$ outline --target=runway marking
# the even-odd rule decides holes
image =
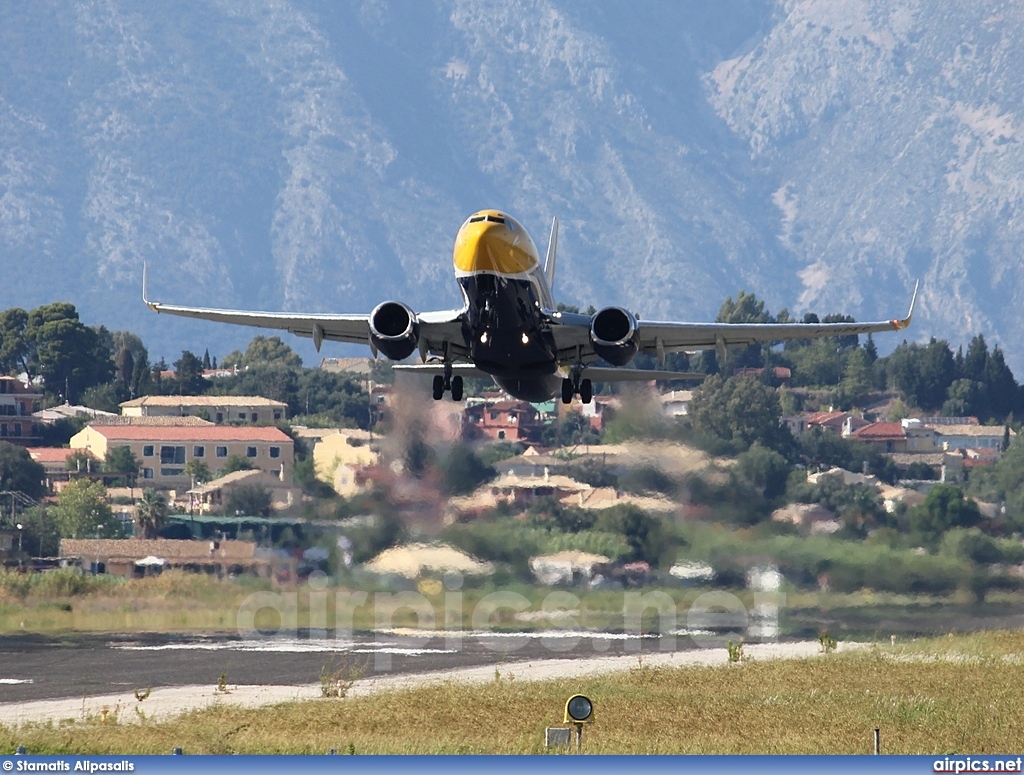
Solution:
[[[0,684],[9,685],[26,684],[30,684],[34,683],[34,679],[0,678]]]
[[[234,651],[269,653],[331,653],[341,651],[349,651],[355,653],[384,653],[396,655],[418,656],[428,654],[441,654],[456,653],[456,649],[430,648],[408,648],[391,644],[357,643],[341,640],[322,639],[317,640],[247,641],[232,641],[216,643],[204,642],[192,642],[154,645],[112,644],[112,648],[119,650],[134,651]]]

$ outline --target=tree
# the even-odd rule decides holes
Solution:
[[[730,296],[722,304],[716,318],[716,322],[727,323],[766,323],[773,322],[772,316],[765,308],[765,304],[754,295],[741,290],[735,301]],[[735,348],[728,353],[728,364],[731,368],[760,367],[765,365],[765,350],[768,345],[755,344],[740,348]],[[726,364],[719,364],[720,368]]]
[[[927,410],[938,410],[946,399],[948,390],[957,376],[954,356],[946,341],[932,338],[927,346],[903,343],[885,360],[889,385],[898,390],[906,401]]]
[[[613,506],[602,511],[598,517],[595,526],[597,530],[621,533],[630,549],[626,561],[646,561],[653,567],[657,567],[666,547],[666,538],[662,520],[631,504]]]
[[[851,401],[856,402],[866,396],[873,386],[872,369],[869,357],[865,350],[860,348],[855,348],[847,355],[841,387],[843,392]]]
[[[62,537],[69,538],[116,537],[121,534],[120,528],[107,501],[107,493],[105,487],[99,482],[93,482],[83,478],[70,482],[60,493],[55,513],[55,518]]]
[[[103,340],[105,331],[89,328],[81,323],[74,305],[62,302],[38,307],[29,312],[24,334],[29,352],[28,361],[33,370],[43,377],[47,391],[54,395],[62,395],[68,403],[89,387],[110,381],[113,376],[114,368],[112,357]]]
[[[142,497],[136,505],[136,523],[138,531],[147,539],[157,538],[161,529],[165,526],[169,512],[169,505],[165,495],[153,489],[146,488],[143,492]]]
[[[253,470],[255,467],[247,457],[239,454],[233,454],[226,459],[224,464],[219,473],[220,477],[236,471],[247,470]]]
[[[185,465],[184,474],[190,477],[195,484],[203,484],[212,480],[212,473],[210,468],[204,461],[193,458]]]
[[[45,493],[45,471],[42,465],[33,460],[26,449],[0,440],[0,490],[18,491],[31,498],[41,498]]]
[[[123,395],[117,383],[106,383],[92,386],[82,392],[80,400],[81,404],[90,408],[113,413],[118,413]]]
[[[102,469],[103,463],[97,459],[90,453],[84,450],[71,450],[65,458],[65,466],[67,471],[77,473],[99,473]]]
[[[42,506],[37,506],[25,510],[19,517],[19,523],[23,525],[21,540],[23,553],[31,557],[57,557],[60,552],[60,532],[53,513],[53,509]]]
[[[1017,402],[1018,387],[1011,371],[1005,362],[1003,353],[997,345],[993,350],[985,366],[984,377],[992,414],[1002,422],[1016,408]]]
[[[258,335],[250,343],[241,359],[240,365],[244,367],[265,366],[273,366],[296,370],[302,368],[301,357],[278,336],[268,336]]]
[[[194,354],[187,350],[183,350],[180,358],[173,364],[176,374],[177,387],[180,395],[198,395],[209,386],[209,382],[203,377],[203,370],[202,361]]]
[[[717,375],[711,377],[697,390],[691,405],[690,414],[694,428],[699,431],[727,441],[737,442],[746,447],[756,442],[787,455],[792,451],[793,441],[788,429],[780,425],[781,408],[776,390],[751,377],[737,376],[724,380]]]
[[[773,499],[785,494],[788,478],[792,468],[786,458],[774,451],[755,443],[750,448],[737,457],[737,466],[743,478],[759,490],[766,499]]]
[[[947,531],[954,528],[969,528],[977,526],[981,521],[981,515],[976,502],[965,497],[963,491],[955,485],[940,483],[930,489],[924,503],[910,510],[910,525],[911,531],[934,543]]]
[[[129,486],[133,486],[135,478],[138,474],[141,465],[139,460],[127,445],[111,446],[107,451],[103,465],[106,472],[123,474],[128,481]]]
[[[341,374],[324,371],[320,369],[305,369],[298,379],[295,394],[296,404],[288,407],[292,415],[313,415],[326,414],[339,423],[344,422],[365,429],[369,427],[369,396],[358,381]]]
[[[589,421],[581,412],[569,411],[559,420],[545,427],[542,431],[542,442],[548,446],[572,446],[600,444],[600,434],[594,430]]]
[[[246,516],[270,516],[272,508],[272,501],[270,492],[264,487],[257,485],[243,485],[230,490],[224,509],[226,514],[236,514]]]
[[[441,462],[439,467],[445,492],[450,495],[456,495],[465,494],[473,491],[481,484],[496,475],[495,470],[487,465],[465,445],[459,444],[453,446],[448,454]]]
[[[21,371],[26,372],[31,380],[34,375],[31,368],[30,359],[32,352],[29,341],[26,336],[25,330],[28,322],[28,314],[25,310],[17,308],[11,308],[0,313],[0,374],[15,374]]]

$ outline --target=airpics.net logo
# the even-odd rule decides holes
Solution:
[[[237,631],[244,642],[295,639],[332,639],[340,645],[355,643],[356,621],[371,624],[374,641],[362,650],[373,653],[375,670],[389,670],[393,655],[421,651],[459,652],[471,641],[489,651],[509,653],[535,643],[556,655],[590,646],[596,654],[609,650],[615,641],[621,641],[621,650],[627,654],[653,650],[668,652],[684,648],[724,648],[730,642],[777,642],[780,612],[786,597],[778,591],[753,592],[749,608],[738,596],[722,590],[700,593],[685,606],[663,590],[622,590],[613,610],[602,611],[620,625],[601,632],[585,628],[581,598],[567,590],[551,590],[536,607],[523,593],[500,589],[477,599],[467,613],[461,573],[447,573],[442,582],[432,582],[433,589],[375,593],[330,588],[328,575],[318,571],[309,576],[304,589],[287,592],[258,591],[245,599],[237,612]],[[308,626],[300,628],[300,594],[308,603]],[[394,648],[394,637],[401,636],[401,648]]]

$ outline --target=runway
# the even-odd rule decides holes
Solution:
[[[536,634],[450,633],[442,635],[392,632],[290,639],[244,639],[237,635],[77,634],[64,636],[18,635],[0,637],[0,703],[62,698],[78,698],[145,688],[203,685],[215,688],[223,674],[234,685],[303,685],[317,682],[325,665],[339,665],[342,659],[367,678],[485,666],[501,666],[529,660],[624,655],[693,648],[690,638],[679,637],[672,644],[659,638],[609,634],[559,633]]]
[[[236,636],[75,636],[66,640],[28,636],[0,640],[0,724],[15,727],[25,723],[114,718],[123,723],[167,719],[192,710],[221,705],[259,707],[288,701],[321,699],[320,671],[333,657],[347,651],[352,662],[361,659],[367,674],[350,687],[351,697],[448,681],[475,683],[585,678],[596,674],[641,668],[723,665],[729,660],[725,648],[694,648],[690,638],[677,638],[675,645],[691,647],[662,651],[667,642],[655,637],[600,635],[576,639],[576,633],[548,634],[544,637],[516,634],[486,638],[464,637],[461,649],[449,649],[451,638],[368,634],[340,643],[334,639],[244,641]],[[747,644],[746,653],[754,659],[811,658],[821,653],[817,641]],[[148,697],[139,703],[134,690],[153,687]],[[221,674],[227,674],[227,691],[217,690]],[[859,648],[862,644],[843,643],[841,649]]]

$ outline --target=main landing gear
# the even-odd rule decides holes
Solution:
[[[445,392],[450,390],[451,394],[452,400],[457,402],[461,401],[463,397],[464,387],[463,377],[459,375],[452,375],[449,373],[444,376],[440,375],[433,376],[432,392],[434,400],[441,400]]]
[[[591,379],[580,379],[579,374],[575,372],[571,377],[562,379],[562,403],[567,404],[572,402],[574,396],[578,394],[583,404],[590,404],[593,397],[593,388]]]

